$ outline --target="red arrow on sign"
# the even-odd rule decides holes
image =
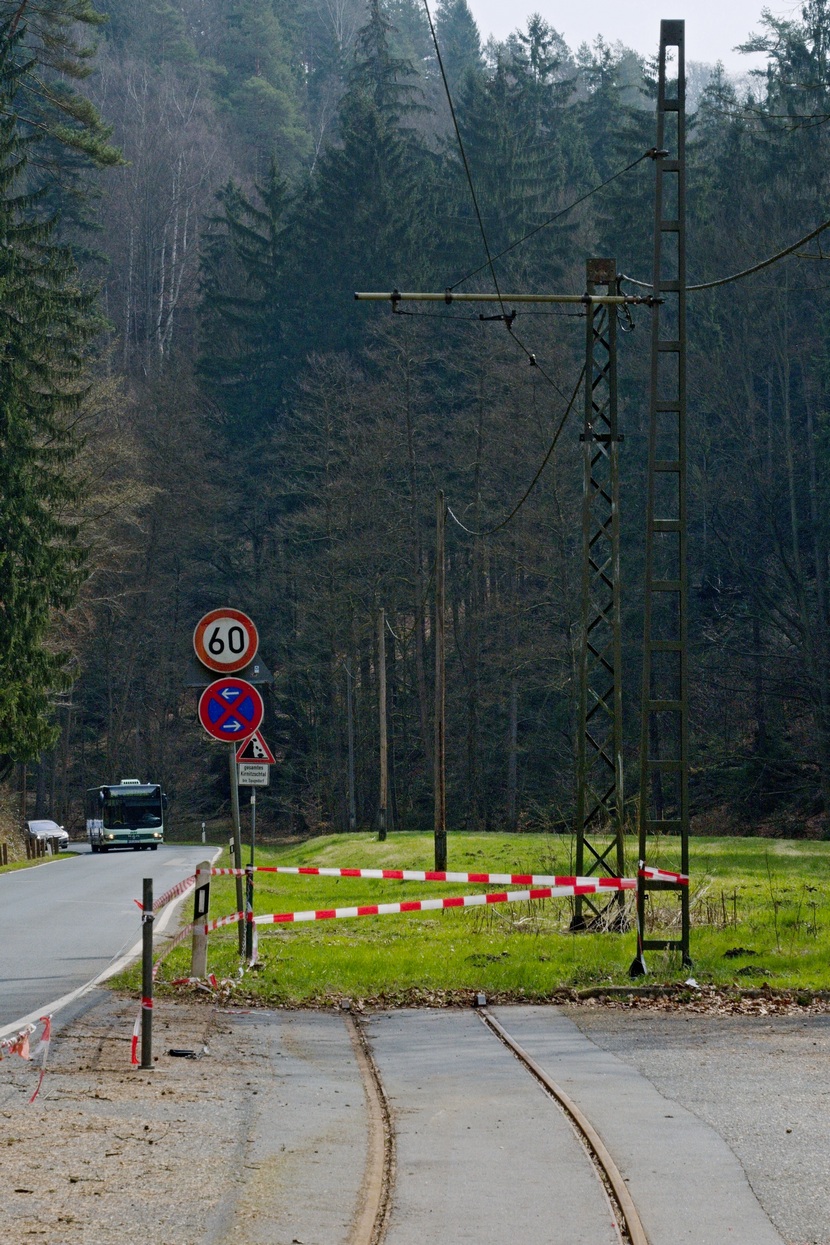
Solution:
[[[271,765],[276,763],[276,759],[258,729],[241,745],[236,754],[236,761],[240,763],[249,762]]]

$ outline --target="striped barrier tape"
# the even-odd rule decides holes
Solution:
[[[194,874],[176,884],[153,902],[153,911],[157,912],[169,902],[173,899],[186,892],[188,888],[194,885],[196,880]]]
[[[40,1039],[35,1047],[31,1048],[31,1037],[38,1025],[30,1024],[13,1036],[0,1041],[0,1059],[13,1053],[26,1060],[33,1060],[40,1058],[41,1062],[39,1078],[35,1089],[28,1101],[32,1104],[38,1096],[45,1074],[51,1039],[52,1015],[39,1017],[38,1023],[44,1025]]]
[[[162,963],[170,953],[193,933],[193,925],[189,924],[178,931],[176,935],[166,944],[164,948],[154,961],[152,973],[153,980],[155,980]]]
[[[406,901],[398,903],[378,904],[253,916],[254,924],[293,923],[332,919],[385,915],[468,907],[594,894],[609,889],[600,885],[598,879],[589,879],[580,884],[569,884],[509,892],[493,892],[468,896]],[[251,917],[239,912],[211,921],[204,926],[204,934]],[[619,879],[621,884],[617,889],[633,890],[637,883],[632,879]]]
[[[657,880],[674,882],[680,885],[688,886],[689,882],[689,875],[681,873],[672,872],[652,867],[648,867],[641,865],[638,871],[638,877],[651,880]]]
[[[449,872],[379,869],[292,867],[284,866],[255,866],[253,872],[284,874],[299,876],[362,878],[366,879],[466,883],[493,885],[568,886],[591,885],[610,890],[629,889],[635,884],[632,879],[526,874]],[[212,875],[245,876],[246,869],[216,868],[211,870]],[[663,875],[659,870],[654,872],[669,879],[673,879],[680,875],[670,874]]]
[[[131,1042],[130,1062],[132,1066],[139,1066],[138,1048],[141,1028],[142,1015],[145,1010],[152,1011],[153,1007],[153,999],[148,997],[142,997],[139,1011],[134,1024]]]

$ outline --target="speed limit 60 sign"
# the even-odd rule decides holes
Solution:
[[[243,669],[256,655],[259,639],[255,624],[247,615],[235,609],[223,608],[210,611],[200,620],[195,629],[193,639],[194,650],[198,659],[211,670],[231,674]]]

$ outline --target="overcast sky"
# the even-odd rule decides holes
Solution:
[[[525,27],[527,16],[537,11],[560,33],[574,51],[584,41],[591,42],[600,32],[608,42],[620,41],[639,52],[650,55],[657,51],[659,40],[659,26],[661,18],[686,19],[686,59],[714,63],[720,59],[730,72],[741,72],[763,63],[762,58],[745,56],[731,50],[759,28],[758,21],[762,8],[768,7],[777,18],[799,17],[801,3],[791,4],[781,0],[700,0],[600,0],[567,0],[472,0],[467,0],[485,42],[491,34],[502,39],[518,27]]]

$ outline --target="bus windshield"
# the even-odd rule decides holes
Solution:
[[[161,789],[157,786],[127,791],[110,789],[104,796],[101,815],[104,829],[154,829],[162,826],[163,818],[162,812]]]

